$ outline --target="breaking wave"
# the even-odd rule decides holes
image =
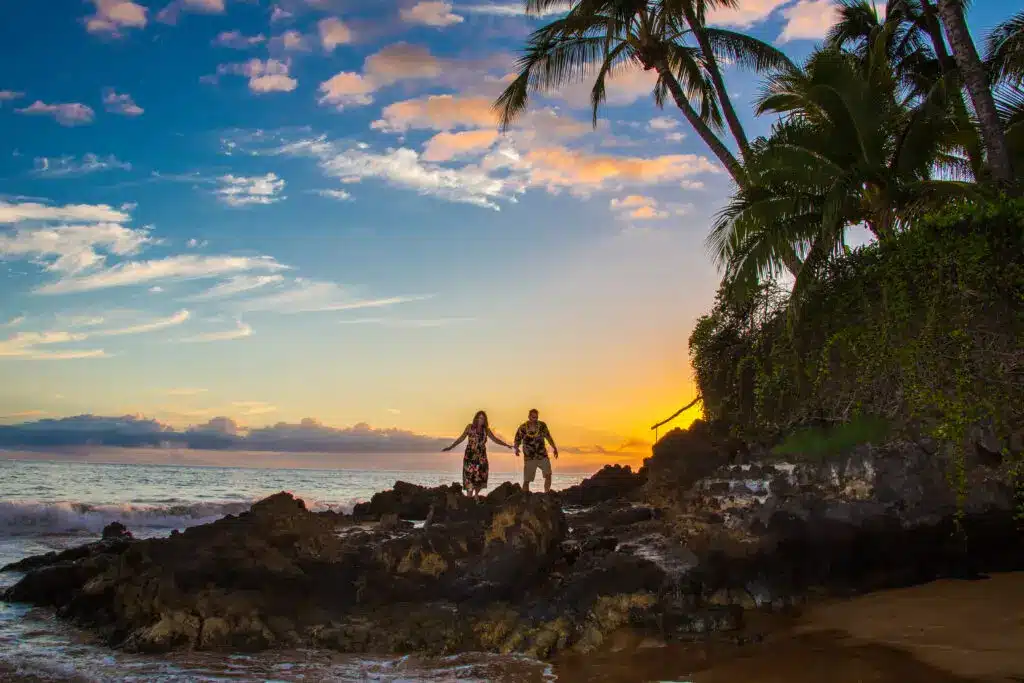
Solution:
[[[98,535],[106,525],[118,520],[135,534],[155,533],[205,524],[231,514],[237,514],[247,511],[255,500],[243,501],[187,502],[160,504],[96,504],[77,502],[0,501],[0,537],[59,534],[66,535],[77,534]],[[334,504],[306,501],[313,511],[332,510],[349,513],[357,500]]]

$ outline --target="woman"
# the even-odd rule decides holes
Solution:
[[[478,411],[475,416],[472,423],[466,427],[461,436],[451,445],[442,451],[447,452],[452,451],[464,440],[468,439],[463,462],[463,489],[472,498],[477,498],[482,490],[487,487],[489,468],[486,450],[487,438],[506,448],[512,449],[512,446],[498,438],[490,429],[487,414],[483,411]]]

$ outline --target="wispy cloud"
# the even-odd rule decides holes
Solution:
[[[30,221],[60,221],[90,223],[124,223],[129,221],[131,217],[126,211],[117,209],[105,204],[94,205],[82,204],[72,204],[61,206],[49,205],[33,201],[19,202],[7,202],[0,199],[0,224],[9,224]]]
[[[262,401],[233,401],[231,405],[233,409],[240,410],[243,416],[250,416],[259,415],[277,412],[277,407],[269,403]]]
[[[266,38],[263,34],[259,34],[252,36],[247,36],[236,30],[222,32],[211,42],[214,46],[240,50],[248,49],[266,42]]]
[[[340,320],[338,324],[349,325],[368,325],[399,328],[434,328],[475,321],[475,318],[456,318],[415,319],[371,318],[364,318]]]
[[[442,75],[443,64],[425,48],[404,43],[399,43],[386,47],[365,59],[362,73],[342,71],[320,85],[320,104],[341,110],[353,106],[364,106],[372,103],[374,93],[383,88],[403,81],[435,79]]]
[[[0,419],[24,419],[43,416],[49,413],[43,410],[27,410],[14,413],[12,413],[0,416]]]
[[[464,17],[454,13],[452,3],[442,0],[421,0],[415,4],[400,10],[400,17],[407,23],[423,25],[438,28],[443,28],[464,22]]]
[[[202,388],[189,388],[185,387],[183,388],[173,388],[167,391],[166,393],[171,396],[194,396],[203,394],[208,392],[208,389]]]
[[[332,189],[322,189],[318,190],[314,190],[311,192],[320,196],[333,199],[339,201],[348,201],[352,200],[352,195],[348,192],[344,190]]]
[[[125,93],[119,94],[112,88],[108,88],[104,90],[103,101],[107,112],[130,117],[134,117],[141,116],[145,111],[135,103],[131,95]]]
[[[626,220],[655,220],[684,215],[692,211],[692,204],[664,204],[652,197],[641,195],[630,195],[620,199],[611,199],[610,204],[611,210],[618,213],[619,218]]]
[[[282,193],[286,184],[284,180],[279,178],[273,172],[265,175],[248,177],[229,175],[222,176],[217,179],[221,186],[215,191],[222,202],[230,206],[238,207],[256,204],[267,205],[287,199]]]
[[[126,327],[103,329],[94,331],[88,334],[89,337],[102,337],[119,336],[141,334],[160,330],[180,325],[186,322],[191,317],[189,311],[184,309],[171,316],[149,321]]]
[[[26,320],[26,316],[22,315],[8,320],[7,322],[2,325],[5,327],[15,327],[21,325]]]
[[[172,24],[176,23],[182,13],[188,12],[202,14],[224,14],[226,10],[226,0],[174,0],[156,15],[156,19],[163,23]]]
[[[460,166],[441,165],[433,160],[455,158],[460,149],[455,149],[456,136],[427,143],[431,156],[403,147],[376,153],[365,143],[334,143],[323,136],[289,140],[287,133],[258,133],[239,137],[227,142],[231,149],[257,155],[307,156],[316,159],[323,173],[344,183],[351,183],[369,179],[380,179],[392,185],[450,201],[466,203],[497,210],[501,201],[514,202],[530,188],[540,188],[554,195],[565,190],[584,197],[600,191],[676,183],[704,174],[721,172],[720,168],[706,157],[692,154],[676,154],[647,157],[598,154],[553,143],[555,137],[577,135],[579,122],[550,116],[551,131],[540,125],[534,130],[524,130],[518,142],[526,149],[519,151],[516,140],[503,140],[478,161]],[[450,123],[393,116],[388,126],[403,127],[434,126],[440,128]],[[453,114],[453,120],[461,124],[460,114]]]
[[[261,312],[296,313],[340,311],[387,307],[432,298],[432,295],[407,296],[367,299],[360,298],[350,291],[334,283],[302,279],[296,279],[280,290],[270,294],[244,300],[238,303],[240,310],[251,312]]]
[[[204,279],[251,271],[278,271],[287,268],[270,257],[214,256],[179,255],[155,260],[125,262],[90,273],[64,278],[39,287],[35,291],[40,294],[59,294],[147,284],[157,281]]]
[[[276,23],[287,20],[293,17],[293,13],[286,10],[279,5],[274,5],[270,18],[270,23]]]
[[[56,346],[79,343],[98,338],[145,334],[181,325],[189,319],[190,315],[186,309],[167,317],[148,320],[122,327],[87,330],[52,330],[19,332],[0,341],[0,358],[11,358],[27,360],[68,360],[107,357],[105,350],[99,348],[83,349],[52,349]]]
[[[38,100],[27,107],[16,110],[19,114],[51,116],[62,126],[70,127],[90,124],[94,121],[95,113],[92,107],[79,103],[48,104]]]
[[[332,143],[321,137],[282,145],[265,153],[293,156],[307,156],[315,158],[325,175],[349,182],[372,178],[380,179],[392,185],[414,190],[422,194],[436,196],[452,201],[472,204],[498,210],[497,200],[513,198],[517,191],[502,179],[490,175],[484,170],[477,168],[453,169],[425,162],[417,151],[403,148],[377,153],[369,150],[365,145],[343,146]]]
[[[127,256],[137,253],[151,239],[147,231],[133,229],[117,223],[96,223],[83,225],[64,225],[40,227],[17,227],[14,232],[0,235],[0,257],[30,258],[43,265],[46,270],[62,274],[74,274],[104,263],[107,254]]]
[[[33,173],[38,176],[49,178],[71,177],[112,170],[131,170],[131,164],[120,160],[113,155],[102,157],[96,154],[88,153],[79,158],[74,156],[65,156],[53,158],[47,157],[37,157],[34,161],[35,166]]]
[[[248,78],[248,87],[251,92],[261,94],[276,92],[290,92],[295,90],[298,85],[298,81],[290,76],[289,70],[290,66],[288,62],[272,59],[263,60],[255,58],[243,63],[218,65],[217,75],[213,80],[222,75],[236,75]]]
[[[648,128],[653,131],[664,132],[676,129],[679,125],[679,120],[665,116],[652,118],[648,123]]]
[[[0,341],[0,358],[13,358],[29,360],[68,360],[103,357],[107,354],[101,349],[50,350],[48,347],[55,345],[79,342],[86,340],[88,335],[80,333],[76,334],[64,331],[48,331],[46,332],[20,332]]]
[[[457,6],[458,11],[469,14],[475,14],[505,17],[522,17],[527,16],[524,2],[494,2]],[[542,18],[564,14],[570,7],[570,3],[566,2],[562,5],[556,5],[537,13],[530,15]]]
[[[285,278],[277,273],[273,275],[241,275],[233,277],[221,282],[206,290],[189,298],[190,301],[208,301],[227,298],[268,286],[269,285],[282,282]]]
[[[236,340],[252,336],[254,332],[251,326],[239,320],[234,328],[195,335],[183,338],[180,341],[184,343],[207,343]]]
[[[5,102],[13,101],[24,97],[25,93],[16,91],[8,90],[0,90],[0,107],[2,107]]]

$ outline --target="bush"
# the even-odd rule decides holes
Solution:
[[[946,442],[960,444],[974,425],[985,425],[1003,439],[1021,432],[1024,402],[1024,304],[1024,201],[1006,200],[998,203],[957,205],[918,221],[889,243],[866,246],[838,259],[790,306],[785,293],[769,283],[753,296],[737,300],[723,287],[712,312],[698,321],[690,340],[690,350],[707,419],[727,422],[736,437],[772,445],[802,428],[842,424],[861,419],[879,419],[905,435],[928,434]]]

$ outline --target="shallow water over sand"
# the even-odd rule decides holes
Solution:
[[[570,657],[557,663],[555,670],[560,683],[636,683],[654,681],[691,681],[697,683],[1019,683],[1024,682],[1024,573],[995,575],[980,581],[939,581],[916,587],[883,592],[812,606],[797,618],[769,619],[751,625],[750,631],[764,633],[764,642],[740,647],[721,645],[651,647],[623,638],[624,650],[595,657]]]

